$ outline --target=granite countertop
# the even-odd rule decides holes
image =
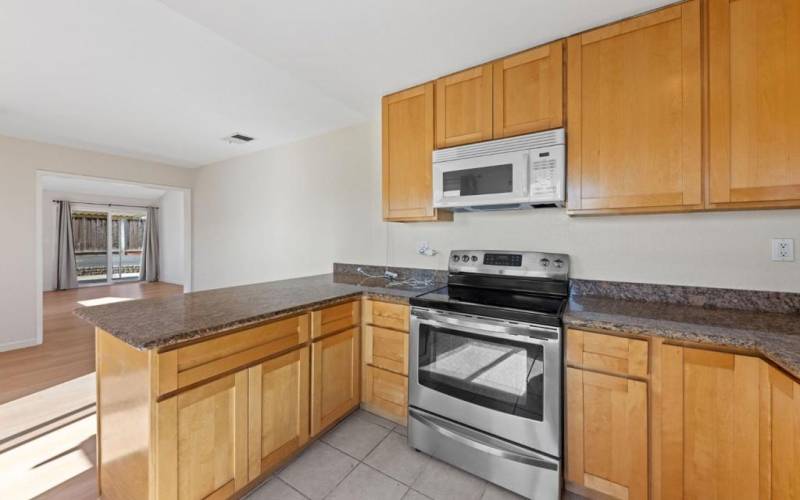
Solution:
[[[696,305],[640,301],[598,296],[572,296],[564,318],[565,325],[573,327],[660,337],[681,341],[740,349],[760,355],[786,370],[794,376],[800,379],[800,314],[701,307]]]
[[[392,286],[388,280],[348,274],[326,274],[307,277],[196,292],[173,296],[124,302],[76,309],[76,315],[140,350],[157,349],[257,324],[272,319],[314,309],[364,295],[385,300],[407,303],[409,298],[431,291],[445,285],[438,283],[416,287],[406,285]]]

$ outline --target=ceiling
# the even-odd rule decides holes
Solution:
[[[481,0],[338,0],[297,0],[290,2],[243,0],[90,0],[67,2],[55,0],[3,0],[0,22],[0,134],[186,166],[199,166],[315,135],[377,117],[381,95],[597,25],[671,3],[664,0],[507,0],[492,2]],[[257,138],[246,145],[230,145],[221,139],[235,132]]]
[[[43,175],[41,179],[41,187],[45,191],[74,195],[86,195],[129,200],[133,199],[149,202],[154,202],[160,199],[167,191],[135,184],[110,182],[66,176],[50,175]],[[79,199],[68,195],[68,199]],[[82,201],[94,201],[92,200],[78,200]]]

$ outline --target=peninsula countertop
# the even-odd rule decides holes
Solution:
[[[407,303],[409,298],[443,287],[444,283],[433,282],[429,285],[416,287],[393,284],[385,279],[346,274],[326,274],[307,277],[201,291],[179,295],[79,308],[74,312],[78,316],[139,350],[158,349],[188,341],[216,335],[232,330],[256,325],[265,321],[306,311],[366,295],[383,300]]]
[[[673,340],[741,350],[759,355],[781,367],[800,380],[800,314],[781,313],[704,307],[660,302],[648,302],[615,298],[588,296],[572,296],[564,316],[564,324],[569,327],[665,338]]]

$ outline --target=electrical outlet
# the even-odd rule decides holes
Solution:
[[[771,239],[772,247],[772,261],[794,261],[794,239]]]

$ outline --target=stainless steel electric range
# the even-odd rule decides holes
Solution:
[[[408,441],[411,446],[526,497],[540,499],[558,499],[561,491],[562,443],[563,332],[561,319],[568,297],[569,257],[562,254],[498,251],[453,251],[450,256],[448,286],[411,300],[411,340],[410,345]]]

